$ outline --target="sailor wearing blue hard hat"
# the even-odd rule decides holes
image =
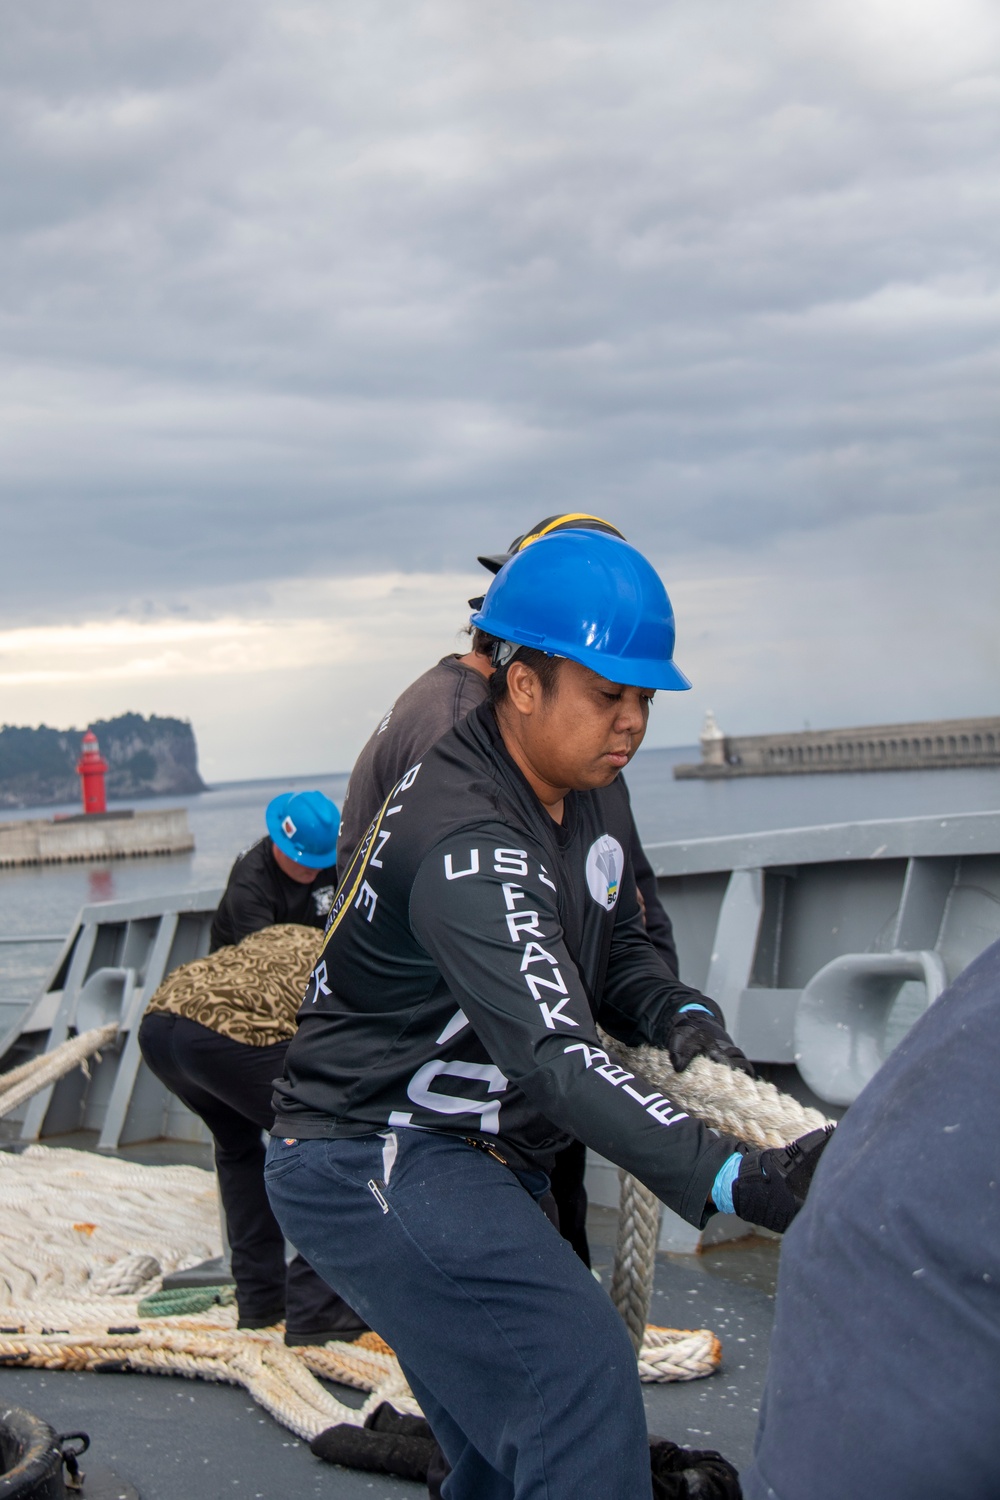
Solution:
[[[471,624],[504,643],[494,654],[494,666],[505,665],[519,646],[533,648],[549,656],[570,659],[623,685],[654,689],[687,690],[692,684],[673,662],[675,639],[674,613],[664,585],[649,562],[620,536],[569,529],[553,534],[515,555],[501,566],[480,609],[473,614]]]
[[[238,856],[212,925],[211,944],[212,951],[275,923],[289,922],[322,928],[331,905],[336,883],[336,842],[341,818],[337,806],[322,792],[314,789],[280,794],[271,800],[264,813],[267,835]]]
[[[305,996],[275,1095],[276,1116],[264,1171],[272,1204],[285,1232],[393,1348],[452,1470],[442,1491],[454,1500],[652,1500],[651,1458],[634,1350],[611,1302],[541,1210],[552,1156],[574,1136],[624,1168],[698,1228],[719,1208],[780,1231],[800,1206],[819,1143],[806,1141],[795,1153],[761,1152],[692,1118],[639,1070],[620,1066],[601,1045],[598,1024],[624,1042],[664,1047],[680,1071],[698,1054],[746,1068],[714,1001],[671,974],[644,933],[630,853],[632,819],[620,772],[642,741],[653,690],[688,686],[673,660],[674,620],[666,590],[642,554],[616,537],[569,529],[531,543],[500,569],[474,622],[497,641],[489,698],[426,751],[399,779],[342,873],[340,900]],[[679,1494],[736,1497],[736,1475],[716,1455],[671,1452],[672,1468],[698,1471]]]
[[[351,774],[338,841],[338,867],[345,867],[392,787],[427,750],[489,696],[494,638],[480,629],[473,629],[471,647],[464,655],[448,654],[408,686],[385,714],[359,754]],[[581,1142],[574,1142],[556,1155],[550,1173],[559,1230],[589,1267],[591,1253],[587,1236],[586,1152]],[[611,521],[589,512],[571,511],[546,516],[515,537],[504,552],[480,554],[477,561],[494,576],[517,554],[563,532],[600,533],[625,541],[621,532]],[[660,898],[657,881],[633,823],[629,850],[647,934],[673,975],[679,971],[671,921]],[[470,608],[480,611],[485,600],[481,597],[469,601]]]
[[[321,792],[313,790],[280,794],[268,804],[265,814],[267,828],[276,849],[298,867],[314,871],[335,864],[340,815],[337,806]]]
[[[138,1041],[150,1070],[205,1123],[214,1138],[216,1167],[228,1231],[240,1327],[265,1328],[285,1320],[285,1343],[298,1345],[356,1338],[368,1325],[297,1252],[286,1266],[285,1240],[271,1210],[264,1187],[261,1136],[273,1119],[271,1100],[274,1079],[282,1072],[289,1034],[272,988],[266,985],[263,1001],[226,981],[223,968],[218,1002],[189,1012],[152,1011],[143,1020]],[[271,800],[265,811],[267,834],[238,856],[212,923],[210,953],[233,946],[269,928],[323,928],[333,899],[335,844],[340,817],[335,804],[318,789],[283,793]]]

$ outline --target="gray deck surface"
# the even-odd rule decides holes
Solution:
[[[416,1500],[427,1491],[417,1484],[339,1469],[314,1458],[305,1444],[259,1409],[242,1389],[171,1377],[0,1369],[0,1401],[25,1406],[60,1431],[85,1430],[92,1436],[91,1459],[134,1484],[142,1500],[313,1500]],[[659,1256],[651,1321],[669,1327],[711,1327],[724,1343],[721,1372],[702,1381],[643,1387],[650,1430],[692,1447],[715,1447],[739,1467],[749,1460],[766,1365],[778,1252],[775,1241],[739,1241],[697,1256]],[[610,1279],[615,1214],[592,1207],[589,1225],[595,1265]],[[347,1403],[360,1405],[362,1394],[336,1387],[336,1394]]]

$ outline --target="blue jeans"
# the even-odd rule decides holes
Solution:
[[[410,1385],[453,1469],[441,1491],[448,1500],[651,1500],[651,1479],[645,1419],[635,1357],[622,1320],[584,1265],[534,1201],[548,1185],[541,1173],[525,1187],[507,1167],[453,1135],[400,1129],[352,1139],[287,1141],[274,1137],[268,1147],[265,1178],[274,1211],[287,1236],[397,1353]]]

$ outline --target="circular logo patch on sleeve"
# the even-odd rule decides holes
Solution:
[[[611,910],[617,902],[625,860],[622,846],[613,836],[605,834],[593,843],[588,852],[586,862],[586,879],[591,896],[605,910]]]

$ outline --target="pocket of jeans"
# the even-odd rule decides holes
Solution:
[[[264,1166],[264,1182],[273,1182],[301,1167],[303,1163],[303,1157],[298,1140],[291,1144],[283,1140],[277,1141],[273,1138],[268,1148]]]
[[[370,1191],[368,1184],[373,1178],[381,1180],[383,1173],[382,1139],[374,1135],[362,1137],[343,1137],[327,1139],[322,1143],[323,1149],[315,1164],[317,1171],[324,1171],[342,1187],[354,1190]]]

